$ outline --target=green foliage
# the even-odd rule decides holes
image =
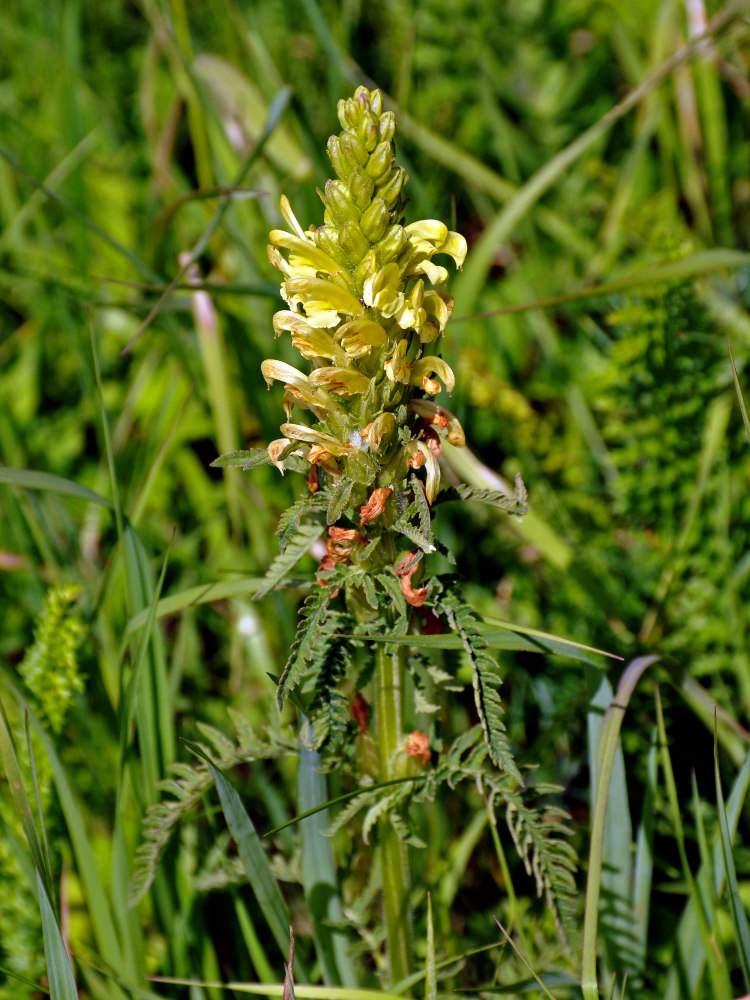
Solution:
[[[308,669],[316,654],[316,649],[320,636],[320,631],[326,620],[331,599],[331,591],[319,585],[308,595],[300,611],[298,626],[294,641],[290,649],[289,656],[279,679],[277,698],[279,709],[283,707],[286,700],[298,685]]]
[[[3,12],[0,125],[0,663],[4,685],[24,687],[52,865],[50,900],[59,885],[81,994],[100,1000],[180,991],[145,975],[282,983],[281,959],[219,811],[211,776],[173,737],[201,738],[211,758],[230,775],[258,832],[298,815],[303,800],[295,764],[301,737],[320,747],[314,802],[356,794],[331,810],[324,883],[312,879],[303,826],[286,827],[262,845],[291,914],[298,956],[313,981],[370,988],[388,980],[378,853],[391,832],[412,847],[413,992],[427,969],[429,995],[456,987],[523,994],[537,986],[519,955],[498,942],[495,915],[558,1000],[578,995],[580,901],[567,956],[553,926],[570,901],[565,841],[586,853],[592,794],[584,722],[603,667],[590,649],[571,661],[541,630],[624,656],[657,652],[675,795],[656,765],[648,679],[624,716],[620,783],[628,792],[634,945],[604,916],[599,928],[598,996],[726,1000],[742,994],[747,944],[738,908],[746,896],[748,655],[748,452],[724,346],[731,339],[740,387],[746,390],[748,336],[748,25],[729,8],[708,4],[710,43],[682,48],[702,27],[700,5],[509,2],[499,14],[490,1],[371,5],[306,0],[301,4],[11,4]],[[442,492],[428,505],[425,469],[400,468],[381,531],[358,525],[372,464],[356,462],[313,494],[271,466],[267,446],[278,434],[280,391],[262,393],[258,365],[269,355],[278,284],[263,252],[284,191],[302,222],[319,224],[333,107],[363,81],[388,95],[398,123],[397,161],[411,177],[399,224],[442,218],[469,240],[467,262],[448,286],[457,310],[434,349],[457,375],[450,403],[473,453],[442,446]],[[0,795],[1,964],[44,986],[35,875],[6,796]],[[374,663],[377,633],[400,637],[404,679],[401,733],[427,739],[428,763],[399,747],[380,761]],[[302,725],[280,730],[267,673],[277,674],[294,641],[300,594],[330,592],[327,610],[310,629],[284,716]],[[300,528],[320,533],[315,559],[333,526],[367,536],[333,569],[307,572]],[[491,761],[471,682],[480,676],[479,706],[526,779],[521,787]],[[69,586],[79,595],[37,646],[32,639],[46,596]],[[447,558],[462,581],[452,624],[442,606]],[[32,790],[21,715],[10,711],[23,782]],[[723,823],[710,740],[717,705],[718,767],[728,794]],[[429,592],[421,608],[408,603],[397,566]],[[0,995],[16,1000],[39,991],[0,973]],[[480,635],[502,650],[502,700]],[[249,600],[278,554],[276,525],[283,553],[260,604]],[[103,406],[99,406],[84,303],[99,355]],[[153,628],[148,612],[166,549],[170,551]],[[487,799],[516,826],[486,826]],[[384,767],[403,771],[409,781],[381,788]],[[408,437],[422,433],[416,414],[398,413]],[[570,813],[571,837],[554,829],[560,804]],[[142,869],[135,856],[143,816],[149,816]],[[286,364],[298,364],[284,335],[273,351]],[[301,455],[284,456],[290,471],[311,471]],[[191,992],[218,1000],[225,990],[194,985]],[[125,909],[133,871],[141,902]],[[238,737],[223,737],[230,709]]]
[[[510,747],[503,718],[503,707],[498,691],[501,682],[498,663],[489,655],[487,640],[478,630],[476,620],[470,609],[453,593],[449,591],[441,596],[440,606],[451,626],[460,636],[465,651],[471,665],[475,702],[486,741],[493,763],[520,784],[522,779]]]

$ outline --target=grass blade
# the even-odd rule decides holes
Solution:
[[[162,599],[156,605],[155,616],[156,620],[182,612],[196,606],[242,595],[255,594],[263,583],[263,578],[246,578],[228,583],[208,583],[192,587]],[[147,607],[131,618],[127,628],[128,637],[146,626],[149,618],[149,611]],[[301,587],[307,585],[308,581],[292,580],[284,582],[287,587]]]
[[[0,701],[0,755],[7,780],[11,799],[18,815],[29,847],[37,874],[41,879],[49,900],[54,899],[51,872],[49,867],[47,854],[34,822],[32,810],[25,789],[12,735],[4,707]]]
[[[618,733],[606,795],[607,807],[602,845],[602,868],[600,880],[603,900],[599,907],[599,932],[604,944],[608,972],[618,974],[630,965],[629,960],[633,945],[634,932],[631,902],[633,833],[623,751]],[[613,691],[606,677],[600,679],[594,676],[596,692],[590,702],[588,721],[589,765],[594,802],[598,799],[600,770],[602,766],[600,736],[604,725],[605,713],[613,701]]]
[[[81,485],[64,477],[48,473],[22,469],[0,466],[0,483],[27,489],[47,491],[70,496],[83,500],[96,503],[112,509],[113,505],[109,500]]]
[[[431,899],[429,891],[427,894],[427,919],[426,942],[425,965],[425,1000],[437,1000],[437,976],[434,931],[433,917]]]
[[[659,659],[655,655],[635,659],[626,668],[621,678],[616,695],[607,710],[602,724],[597,751],[596,795],[593,807],[583,934],[582,977],[581,983],[584,1000],[599,1000],[596,964],[596,951],[601,883],[604,848],[605,827],[611,780],[615,762],[624,711],[637,684],[644,671]]]
[[[192,742],[184,741],[189,750],[207,763],[217,788],[225,818],[231,834],[237,845],[238,852],[251,886],[274,939],[285,959],[288,948],[290,919],[287,907],[271,869],[257,832],[242,803],[238,793],[200,746]]]
[[[326,983],[330,985],[357,986],[356,970],[346,948],[346,937],[335,929],[335,925],[344,922],[338,887],[332,840],[325,835],[329,825],[326,776],[320,771],[321,761],[318,752],[306,746],[301,737],[297,784],[299,810],[308,817],[299,825],[302,842],[302,876],[305,895],[313,926],[313,936]]]
[[[704,901],[699,892],[698,885],[689,865],[685,844],[685,835],[680,805],[668,745],[661,701],[657,687],[656,703],[658,731],[661,748],[661,760],[673,830],[681,863],[682,873],[688,888],[696,919],[698,933],[708,964],[711,983],[712,994],[716,999],[733,997],[727,966],[722,953],[721,944],[713,929],[713,912],[704,908]]]
[[[739,404],[745,430],[749,441],[750,441],[750,423],[748,416],[743,394],[738,375],[732,351],[731,345],[728,341],[728,348],[732,371],[735,388]]]
[[[680,919],[676,935],[677,945],[677,954],[671,970],[663,1000],[681,1000],[684,995],[694,995],[705,965],[706,958],[694,901],[689,899]],[[735,835],[750,783],[750,753],[746,758],[734,783],[726,804],[726,816],[730,840]],[[714,893],[718,896],[722,890],[724,882],[724,871],[721,858],[722,847],[718,836],[714,840],[713,849]],[[702,872],[698,871],[698,880],[702,879]]]
[[[37,872],[37,886],[41,917],[44,946],[51,1000],[78,1000],[78,992],[69,956],[65,948],[50,900],[39,872]]]
[[[715,727],[714,742],[714,768],[720,843],[725,877],[728,888],[730,908],[735,937],[744,979],[746,991],[750,994],[750,928],[740,895],[732,848],[732,842],[721,785],[718,760],[718,740]]]

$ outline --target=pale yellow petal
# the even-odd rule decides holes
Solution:
[[[310,385],[323,388],[335,394],[348,396],[366,392],[369,387],[370,381],[366,376],[351,368],[339,367],[332,366],[319,368],[312,372],[310,376]]]
[[[316,445],[322,445],[332,456],[340,456],[354,453],[358,449],[330,435],[310,427],[293,423],[283,423],[280,429],[288,438]]]
[[[434,374],[442,380],[448,392],[452,393],[455,383],[455,377],[452,370],[443,359],[435,356],[429,356],[420,359],[412,365],[410,382],[414,385],[423,386],[423,380]]]
[[[290,251],[289,261],[292,267],[306,266],[314,270],[333,275],[342,270],[337,262],[330,257],[309,240],[300,238],[281,230],[272,230],[269,234],[269,238],[274,246],[282,247]]]
[[[308,386],[309,382],[307,376],[292,366],[284,362],[272,359],[265,359],[261,365],[261,371],[269,387],[274,380],[280,381],[303,388]]]
[[[445,253],[452,257],[458,268],[462,268],[464,262],[467,254],[467,244],[465,238],[460,234],[452,231],[448,233],[446,240],[436,249],[436,253]]]
[[[370,352],[373,347],[379,347],[383,345],[387,338],[386,330],[379,324],[366,318],[359,318],[344,324],[336,331],[335,335],[348,355],[355,358],[364,356]]]
[[[416,241],[426,240],[436,246],[444,243],[450,235],[446,225],[438,220],[422,220],[410,224],[404,227],[405,232]]]
[[[300,239],[305,239],[305,234],[294,213],[287,197],[282,194],[280,200],[280,207],[281,213],[284,219]]]

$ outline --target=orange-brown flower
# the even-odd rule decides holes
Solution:
[[[425,766],[430,763],[431,751],[427,735],[419,731],[413,731],[406,737],[405,750],[408,756],[414,757],[418,757]]]
[[[367,734],[370,712],[370,707],[360,692],[357,692],[350,707],[350,714],[359,727],[360,734]]]
[[[310,493],[314,494],[318,492],[320,487],[317,465],[311,465],[310,471],[306,479],[307,486]]]
[[[428,595],[428,584],[417,588],[413,588],[412,577],[418,567],[419,562],[416,558],[418,550],[415,549],[404,556],[395,568],[395,573],[400,579],[400,588],[408,604],[416,608],[420,608],[424,605]]]
[[[370,496],[366,504],[361,506],[360,511],[360,526],[363,526],[382,514],[385,508],[388,499],[392,491],[393,487],[379,487],[374,490]]]

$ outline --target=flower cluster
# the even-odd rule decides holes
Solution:
[[[383,111],[381,94],[359,86],[352,98],[339,102],[338,113],[343,132],[329,139],[327,151],[337,176],[319,193],[325,207],[323,225],[303,230],[285,196],[281,200],[281,212],[289,228],[270,232],[269,259],[284,277],[280,293],[289,307],[273,316],[274,334],[289,333],[294,346],[310,364],[309,374],[278,360],[264,360],[261,369],[269,387],[274,380],[283,383],[286,421],[281,427],[283,437],[269,444],[269,458],[283,473],[285,459],[294,453],[310,463],[309,488],[318,490],[320,470],[329,485],[344,475],[353,482],[352,506],[360,506],[360,527],[383,513],[393,492],[412,469],[425,468],[425,492],[429,503],[435,499],[440,479],[438,460],[443,436],[456,445],[465,443],[462,428],[453,414],[432,399],[443,387],[450,393],[456,380],[448,364],[433,352],[454,308],[451,296],[435,287],[444,284],[449,272],[432,258],[447,254],[460,269],[466,254],[466,240],[435,219],[403,225],[402,201],[407,175],[394,161],[393,140],[395,124],[392,112]],[[308,411],[318,422],[313,426],[294,420],[294,408]]]

